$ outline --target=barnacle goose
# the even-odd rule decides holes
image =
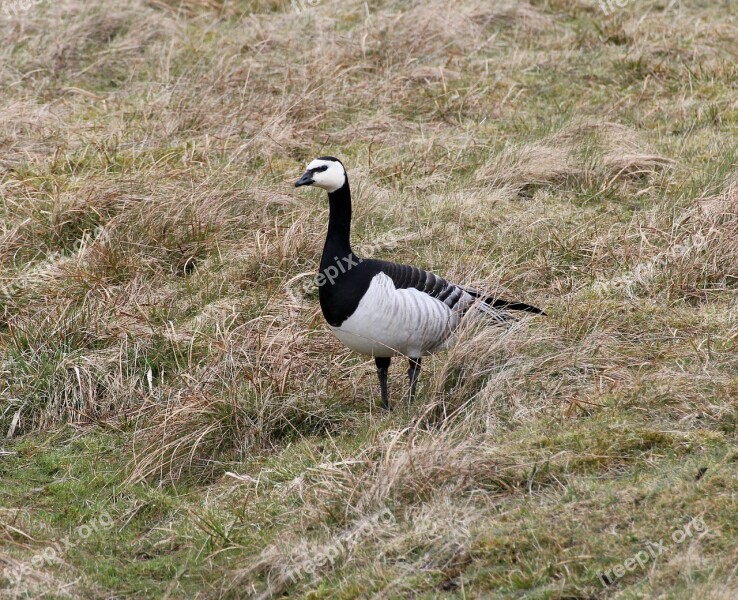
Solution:
[[[410,400],[414,398],[422,357],[442,348],[464,315],[473,308],[500,324],[516,319],[508,311],[520,311],[544,315],[542,310],[526,304],[485,297],[479,292],[456,285],[422,269],[386,261],[359,257],[352,251],[350,243],[351,197],[347,174],[341,161],[333,157],[324,156],[313,160],[295,186],[315,186],[328,191],[329,207],[328,231],[316,280],[322,312],[333,333],[350,349],[375,358],[383,408],[389,409],[387,380],[391,357],[399,355],[409,358]]]

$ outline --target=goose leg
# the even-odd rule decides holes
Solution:
[[[389,398],[387,380],[388,382],[388,371],[391,359],[387,357],[375,357],[375,363],[377,367],[377,371],[380,387],[382,406],[385,410],[390,410]]]
[[[410,402],[414,401],[417,382],[420,372],[421,357],[415,358],[410,357],[409,360],[408,376],[410,384]]]

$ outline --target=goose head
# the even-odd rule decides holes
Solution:
[[[334,192],[343,187],[347,180],[347,176],[343,163],[334,157],[324,156],[315,159],[309,163],[304,174],[295,184],[296,187],[311,185],[324,189],[329,193]]]

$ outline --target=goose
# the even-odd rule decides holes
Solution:
[[[543,311],[531,305],[488,297],[478,291],[452,283],[437,275],[416,267],[376,259],[359,257],[352,250],[350,240],[352,201],[347,173],[342,162],[332,156],[322,156],[309,163],[304,173],[295,183],[295,187],[314,186],[327,191],[329,206],[329,222],[318,274],[315,279],[322,313],[334,335],[352,351],[374,358],[379,382],[382,407],[389,410],[388,371],[392,357],[400,356],[408,358],[409,397],[411,402],[415,397],[422,357],[443,349],[464,316],[471,310],[482,313],[499,325],[516,320],[509,312],[521,312],[544,315]]]

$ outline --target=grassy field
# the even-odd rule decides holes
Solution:
[[[0,5],[0,482],[0,598],[691,598],[734,599],[738,594],[738,10],[732,2],[642,0],[601,5],[593,0],[506,1],[168,0],[1,0]],[[393,413],[380,410],[374,364],[345,350],[325,327],[309,277],[316,272],[327,223],[325,193],[292,187],[309,160],[324,153],[340,157],[348,168],[354,195],[354,246],[357,253],[417,264],[457,281],[545,308],[548,318],[531,318],[511,329],[467,328],[452,350],[425,361],[417,400],[409,405],[404,363],[392,365]]]

